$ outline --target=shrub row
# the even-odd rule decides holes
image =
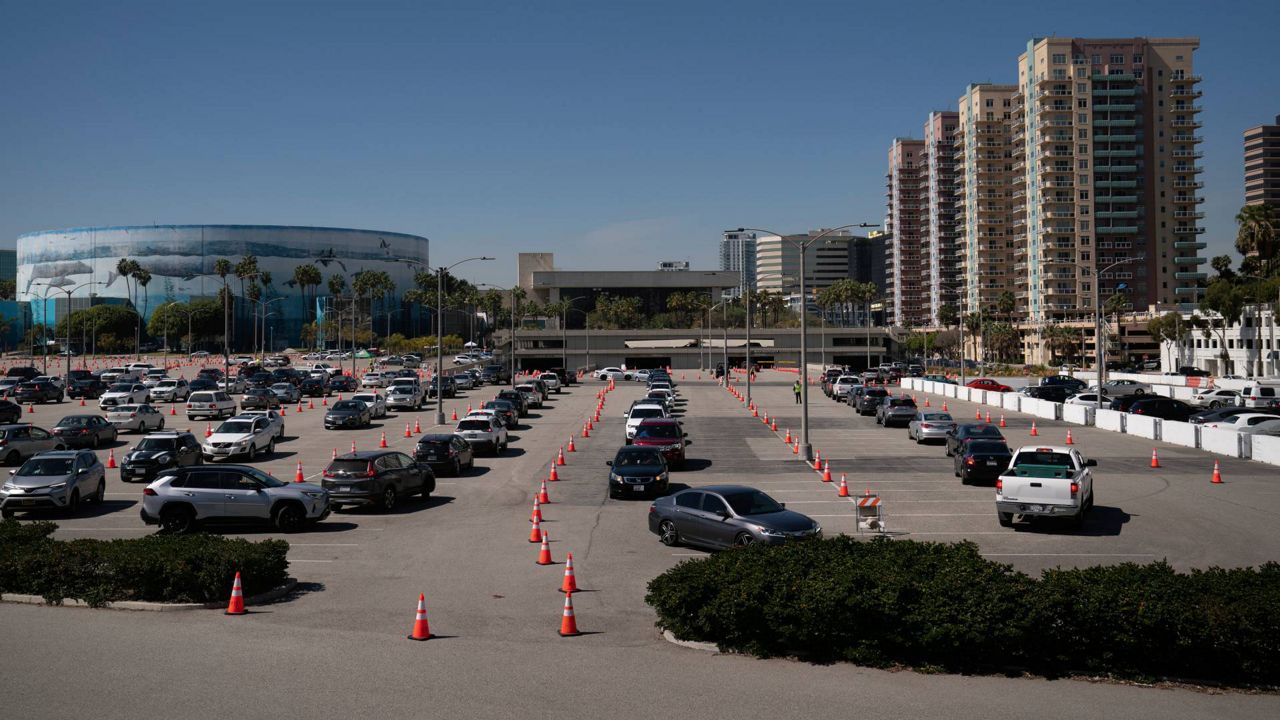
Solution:
[[[278,587],[286,580],[288,543],[279,540],[251,541],[201,534],[178,536],[154,535],[136,539],[102,540],[82,539],[63,541],[51,538],[57,525],[47,522],[21,524],[12,519],[0,521],[0,593],[38,594],[53,604],[72,597],[96,606],[113,601],[137,600],[161,602],[207,602],[227,600],[235,573],[240,570],[246,597]]]
[[[657,610],[658,624],[682,639],[714,642],[723,649],[763,656],[789,655],[816,661],[843,660],[873,666],[907,665],[967,672],[1029,671],[1050,675],[1079,672],[1142,680],[1166,677],[1249,684],[1280,685],[1280,565],[1271,562],[1259,568],[1176,572],[1164,562],[1050,570],[1037,579],[983,558],[973,543],[948,544],[881,540],[866,543],[841,536],[812,543],[750,547],[682,563],[651,581],[646,601]]]

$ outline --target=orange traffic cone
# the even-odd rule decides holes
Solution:
[[[322,397],[322,404],[323,408],[328,406],[327,397],[326,395],[326,397]]]
[[[825,463],[824,468],[822,475],[822,482],[832,482],[832,478],[828,461]]]
[[[535,496],[533,503],[533,509],[531,515],[531,522],[535,523],[540,523],[543,519],[538,498]],[[535,538],[533,542],[537,541]]]
[[[387,448],[388,446],[386,439],[385,431],[383,431],[380,437],[379,448]]]
[[[1003,414],[1001,414],[1000,417],[999,423],[999,427],[1003,428],[1006,427],[1006,423],[1005,418]]]
[[[975,409],[975,420],[981,421],[982,419],[981,411],[979,409]]]
[[[1068,429],[1066,435],[1065,445],[1074,445],[1072,434],[1070,429]]]
[[[924,407],[930,407],[930,400],[926,397],[925,401],[924,402]]]
[[[451,416],[451,421],[457,421],[458,419],[459,418],[457,417],[456,409],[452,411]]]
[[[110,449],[109,452],[108,462],[106,468],[113,469],[117,467],[117,463],[114,454],[114,449]]]
[[[581,634],[577,627],[571,599],[573,594],[566,592],[561,625],[559,632],[561,637],[566,637],[577,636]]]
[[[546,485],[547,481],[543,480],[541,483],[540,490],[537,497],[541,504],[551,504]]]
[[[30,413],[34,413],[34,407],[32,403],[29,403],[27,407],[27,412]]]
[[[564,450],[562,445],[556,459],[555,465],[559,466],[563,466],[566,464],[564,454]]]
[[[849,497],[849,492],[845,475],[842,473],[839,487],[838,492],[838,497]]]
[[[533,521],[532,527],[529,539],[529,543],[539,543],[541,540],[541,516],[540,509],[536,509],[537,516]]]
[[[302,464],[299,460],[296,467],[295,478],[295,483],[301,483],[305,481],[303,471]]]
[[[770,429],[775,432],[776,432],[777,428],[776,418],[771,421],[770,425]]]
[[[559,480],[557,471],[554,461],[551,466],[547,481],[555,482]]]
[[[815,465],[815,469],[821,466],[821,454],[819,449],[815,448],[814,451],[815,460],[814,458]]]
[[[795,438],[792,446],[792,450],[793,454],[798,455],[799,453],[799,445],[800,445],[798,437]]]
[[[296,410],[297,413],[300,413],[304,412],[304,408],[302,404],[301,400],[299,400]]]
[[[1038,436],[1039,434],[1037,429],[1036,422],[1033,420],[1029,435],[1033,437]]]
[[[1153,447],[1152,452],[1150,464],[1150,468],[1161,468],[1157,455],[1156,448]]]
[[[541,565],[549,565],[553,563],[549,546],[549,541],[547,531],[542,531],[541,542],[539,553],[536,564]]]
[[[286,416],[287,414],[287,406],[280,406],[280,415],[282,416]]]
[[[947,404],[944,399],[942,406],[942,411],[947,412],[948,408]]]
[[[240,571],[237,571],[234,580],[229,604],[225,612],[226,615],[242,615],[247,614],[245,607]]]
[[[1215,460],[1213,472],[1211,482],[1213,484],[1223,484],[1223,480],[1220,472],[1219,461]]]
[[[567,450],[568,452],[572,453],[576,452],[576,448],[574,442],[572,434],[568,439]]]
[[[410,425],[406,422],[404,432],[404,438],[411,438],[412,434]]]
[[[985,422],[990,424],[992,420],[992,416],[989,410],[986,413],[985,418]]]
[[[314,401],[313,399],[308,401],[308,409],[312,409],[313,411],[315,408]]]
[[[471,404],[468,404],[467,408],[467,412],[469,415],[472,411],[473,413],[473,408]]]
[[[415,621],[411,633],[407,638],[416,641],[425,641],[433,637],[429,629],[429,625],[425,605],[425,595],[420,593],[416,611]]]
[[[211,424],[207,423],[206,427],[205,436],[206,438],[210,437],[213,433],[212,431]]]
[[[171,407],[169,415],[172,416],[176,416],[176,406],[171,404]]]
[[[79,404],[81,407],[85,407],[86,405],[85,399],[82,397]]]
[[[422,430],[421,429],[419,420],[415,418],[414,425],[414,434],[421,434]]]
[[[787,444],[792,444],[792,436],[790,432],[789,428],[787,428],[784,440]]]
[[[590,438],[590,423],[584,423],[582,432],[581,434],[583,438]]]
[[[352,440],[350,448],[350,452],[354,454],[355,453],[357,452],[356,441]]]
[[[576,592],[578,589],[574,572],[573,563],[573,556],[570,551],[566,556],[565,573],[562,583],[561,592],[568,593]]]
[[[333,460],[337,458],[337,451],[335,446],[332,450],[331,460]]]

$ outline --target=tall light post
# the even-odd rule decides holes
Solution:
[[[63,349],[63,353],[66,359],[66,371],[64,375],[64,385],[70,383],[71,359],[70,349],[71,341],[71,327],[70,318],[72,314],[72,294],[81,288],[104,284],[98,281],[90,281],[73,287],[69,289],[53,286],[46,282],[40,283],[46,285],[46,291],[44,295],[44,303],[42,307],[42,317],[47,311],[47,298],[50,291],[55,291],[65,293],[67,297],[67,340],[66,345]],[[45,370],[47,375],[47,342],[45,348]],[[47,330],[47,316],[44,323]]]
[[[752,401],[752,391],[751,332],[753,315],[752,314],[752,289],[744,287],[742,294],[745,304],[746,315],[745,320],[746,330],[745,337],[746,347],[745,351],[746,379],[746,401],[749,406]],[[759,274],[754,278],[758,281],[764,279],[777,278],[785,282],[794,278],[776,273],[769,273],[765,274]]]
[[[562,364],[567,374],[569,366],[567,360],[567,317],[569,310],[574,309],[572,305],[575,301],[586,299],[586,296],[577,296],[566,300],[562,299],[561,302],[566,303],[561,314],[562,348]]]
[[[258,354],[260,360],[263,353],[263,347],[265,344],[265,337],[267,310],[267,306],[272,303],[282,301],[288,299],[281,295],[280,297],[263,300],[256,300],[250,299],[260,311],[260,315],[255,309],[255,335],[257,335],[256,329],[258,316],[262,318],[262,329],[263,333],[261,338],[257,337],[254,338],[254,343],[258,348]]]
[[[1095,339],[1095,351],[1097,371],[1097,390],[1095,394],[1095,411],[1100,410],[1102,406],[1103,383],[1105,379],[1105,345],[1102,332],[1103,310],[1100,300],[1100,284],[1102,276],[1113,268],[1132,262],[1143,259],[1142,255],[1137,257],[1128,257],[1117,260],[1097,271],[1093,279]],[[1070,263],[1078,268],[1082,267],[1074,263]]]
[[[437,341],[436,348],[437,362],[435,374],[436,392],[436,400],[435,425],[442,425],[446,422],[443,408],[442,383],[443,373],[443,289],[445,273],[461,264],[475,260],[486,261],[494,260],[495,258],[484,256],[478,256],[460,260],[450,265],[436,267],[437,275]],[[425,266],[422,262],[417,264]]]
[[[799,294],[802,305],[800,315],[800,356],[799,378],[801,386],[801,397],[802,413],[800,458],[806,461],[811,461],[813,457],[809,433],[809,414],[807,361],[806,274],[806,253],[810,245],[835,232],[845,229],[879,227],[879,223],[855,223],[826,229],[817,234],[799,242],[788,241],[783,234],[763,229],[753,228],[738,228],[737,232],[750,232],[763,233],[779,237],[781,241],[788,243],[799,250]]]
[[[727,308],[731,298],[724,298],[721,301],[710,306],[707,311],[708,323],[708,341],[710,338],[710,327],[711,311],[718,307],[722,307],[722,366],[724,370],[725,386],[728,386],[731,375],[731,370],[727,350]]]

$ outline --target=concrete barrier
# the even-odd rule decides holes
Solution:
[[[1124,433],[1127,413],[1125,413],[1104,408],[1095,412],[1095,426],[1101,429]]]
[[[1126,420],[1126,433],[1137,436],[1155,440],[1160,440],[1160,419],[1150,416],[1134,414],[1129,414]]]
[[[1260,435],[1252,435],[1251,440],[1251,459],[1273,465],[1280,465],[1280,437]]]
[[[1161,439],[1165,442],[1182,446],[1195,448],[1199,446],[1199,434],[1200,426],[1190,423],[1174,421],[1161,421]]]
[[[1003,396],[1011,394],[1016,394],[1014,393],[992,392],[988,392],[985,401],[986,404],[998,407],[1003,407]]]
[[[1005,409],[1015,411],[1020,411],[1021,403],[1025,397],[1017,393],[1004,393],[1002,399],[1002,407]]]
[[[1164,385],[1157,385],[1153,387],[1154,393],[1165,397],[1174,397],[1175,387]]]
[[[1089,406],[1064,404],[1062,407],[1062,419],[1067,422],[1079,425],[1088,425],[1092,424],[1094,408],[1088,407]]]
[[[950,384],[945,385],[944,393],[945,395],[952,398],[959,398],[959,386]]]
[[[1241,434],[1232,430],[1204,427],[1200,428],[1200,445],[1201,449],[1214,453],[1231,457],[1244,457],[1244,449],[1241,440]]]
[[[1036,407],[1032,414],[1038,417],[1051,420],[1056,420],[1062,418],[1062,404],[1052,402],[1040,399],[1036,399]]]

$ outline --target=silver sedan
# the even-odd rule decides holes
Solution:
[[[949,413],[927,410],[923,410],[916,413],[915,417],[908,423],[908,437],[919,443],[929,440],[945,440],[947,433],[955,428],[956,424],[953,418]]]

